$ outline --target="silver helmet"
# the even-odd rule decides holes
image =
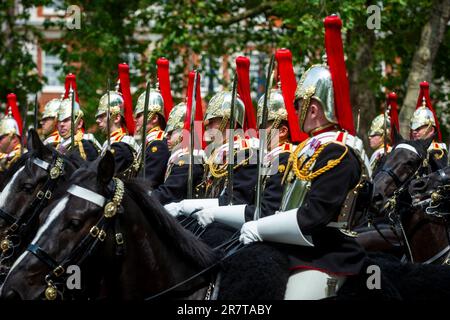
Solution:
[[[149,96],[148,108],[148,112],[149,116],[153,116],[156,113],[165,118],[164,111],[164,101],[162,96],[159,90],[157,89],[150,89]],[[136,105],[135,112],[135,117],[139,114],[143,112],[144,112],[145,102],[146,91],[144,91],[139,97]]]
[[[124,114],[124,100],[122,95],[118,91],[114,91],[110,90],[109,92],[109,96],[110,116],[114,116],[119,114],[123,116]],[[95,113],[95,118],[99,117],[99,116],[107,113],[108,107],[108,93],[105,93],[100,99],[96,114]]]
[[[371,136],[379,135],[382,136],[384,135],[384,128],[385,124],[384,122],[385,118],[384,114],[379,114],[381,115],[376,116],[372,122],[370,128],[368,135]],[[386,128],[387,134],[389,137],[391,125],[390,124],[390,117],[388,116],[386,120]]]
[[[301,101],[301,106],[299,110],[300,116],[300,123],[302,130],[311,99],[314,99],[318,101],[322,107],[326,118],[330,123],[338,124],[338,121],[335,112],[334,92],[332,78],[329,69],[326,65],[323,64],[319,65],[314,65],[311,67],[304,73],[299,82],[295,94],[295,101]]]
[[[47,102],[44,108],[44,110],[42,114],[42,119],[49,118],[57,118],[58,116],[58,111],[62,102],[62,98],[54,98]]]
[[[436,126],[436,124],[433,112],[426,106],[426,102],[425,97],[422,102],[422,105],[414,111],[410,124],[411,130],[415,130],[425,125]]]
[[[288,115],[281,89],[271,89],[270,96],[270,101],[268,101],[268,116],[267,120],[275,123],[279,123],[288,119]],[[264,102],[265,94],[263,94],[260,98],[258,102],[257,118],[258,126],[262,123],[262,114]],[[276,127],[279,125],[275,126]]]
[[[10,110],[9,108],[8,113],[5,117],[0,120],[0,136],[9,135],[14,135],[21,136],[20,130],[17,122],[12,115],[11,108]]]
[[[170,133],[178,129],[183,129],[186,115],[187,107],[186,103],[182,102],[174,106],[170,112],[167,122],[165,130],[166,133]]]
[[[65,100],[64,98],[60,104],[58,111],[58,121],[62,121],[70,117],[71,117],[72,111],[72,102],[71,98],[66,98]],[[75,100],[74,107],[74,116],[76,120],[76,121],[84,115],[82,110],[81,109],[79,104]]]
[[[214,95],[210,100],[207,106],[204,118],[205,122],[211,119],[216,118],[222,118],[224,126],[230,118],[231,108],[232,93],[228,91],[221,91]],[[245,108],[243,101],[236,95],[235,108],[235,121],[242,127],[244,126]]]

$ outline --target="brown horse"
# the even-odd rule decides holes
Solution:
[[[378,251],[404,254],[410,261],[423,263],[436,262],[436,258],[448,247],[447,224],[430,218],[421,208],[411,206],[411,198],[408,192],[408,186],[413,179],[421,175],[425,169],[423,165],[427,155],[427,149],[432,140],[407,141],[399,137],[396,144],[373,180],[374,190],[373,188],[372,205],[375,212],[369,221],[369,225],[359,228],[358,242],[369,251]]]

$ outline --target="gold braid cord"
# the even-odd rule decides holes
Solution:
[[[84,149],[82,141],[83,137],[83,135],[82,131],[78,131],[74,139],[74,144],[76,147],[77,145],[81,156],[85,161],[87,156]]]
[[[313,172],[311,168],[320,154],[326,146],[333,142],[326,143],[320,146],[314,153],[310,159],[306,160],[307,156],[303,154],[299,160],[298,155],[305,145],[305,141],[297,147],[295,151],[291,155],[289,161],[290,165],[288,166],[293,168],[294,173],[298,179],[306,181],[311,181],[326,172],[338,165],[342,160],[348,152],[348,147],[344,144],[345,149],[341,156],[336,159],[329,160],[327,164],[321,168]]]
[[[227,171],[228,161],[223,164],[216,164],[214,163],[214,159],[216,154],[215,150],[206,162],[206,166],[207,165],[211,174],[214,178],[218,179],[222,178],[227,175]],[[234,166],[233,167],[233,171],[234,170],[241,166],[246,164],[251,157],[253,152],[251,148],[249,148],[249,157],[245,159],[239,163]],[[236,150],[235,154],[240,151],[241,150]]]

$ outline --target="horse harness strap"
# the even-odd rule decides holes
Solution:
[[[69,193],[103,207],[104,212],[96,224],[90,228],[89,233],[83,237],[83,238],[67,257],[60,263],[57,262],[38,245],[33,243],[28,246],[27,250],[48,266],[52,271],[44,278],[48,286],[45,291],[45,295],[48,300],[54,300],[57,296],[57,289],[52,279],[58,278],[64,274],[67,266],[71,264],[75,263],[80,265],[87,257],[91,255],[100,243],[104,242],[107,234],[106,231],[113,223],[112,218],[116,216],[116,212],[121,203],[124,192],[124,186],[122,181],[116,178],[112,178],[115,184],[114,194],[111,200],[104,205],[100,205],[102,197],[104,199],[103,204],[106,202],[106,198],[90,190],[74,185],[71,186],[68,190]],[[117,233],[114,240],[119,246],[123,246],[123,238],[118,239]]]
[[[43,187],[36,195],[36,196],[30,204],[23,215],[17,218],[0,208],[0,217],[6,221],[10,225],[7,231],[7,235],[1,244],[1,250],[4,252],[10,249],[13,245],[10,239],[10,236],[20,234],[20,231],[28,225],[40,212],[48,203],[52,196],[58,180],[64,173],[64,162],[62,158],[58,156],[54,156],[53,159],[52,164],[38,158],[34,158],[32,162],[49,173],[48,178]]]

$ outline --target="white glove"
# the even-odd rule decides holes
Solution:
[[[215,220],[214,217],[214,211],[218,208],[207,208],[202,210],[201,210],[193,214],[196,219],[197,219],[199,224],[204,227],[205,227],[210,224]]]
[[[241,230],[241,234],[239,238],[240,242],[241,242],[245,245],[257,241],[262,241],[262,239],[258,231],[258,226],[257,228],[258,221],[250,221],[243,224]]]
[[[193,214],[197,218],[199,225],[206,226],[214,221],[220,222],[237,229],[240,229],[245,222],[245,209],[246,205],[231,205],[227,206],[222,206],[206,208]]]
[[[181,202],[171,202],[171,203],[164,205],[164,207],[169,214],[174,217],[176,217],[180,215],[181,213]]]
[[[180,215],[188,215],[195,211],[205,209],[203,208],[215,207],[219,206],[218,200],[216,197],[211,199],[188,199],[175,203],[170,203],[165,206],[166,210],[173,216],[176,217]]]
[[[306,246],[314,246],[310,236],[304,235],[300,229],[297,220],[297,213],[298,209],[292,209],[292,210],[281,212],[258,220],[245,223],[242,227],[241,232],[240,241],[246,244],[256,241],[265,241]]]

